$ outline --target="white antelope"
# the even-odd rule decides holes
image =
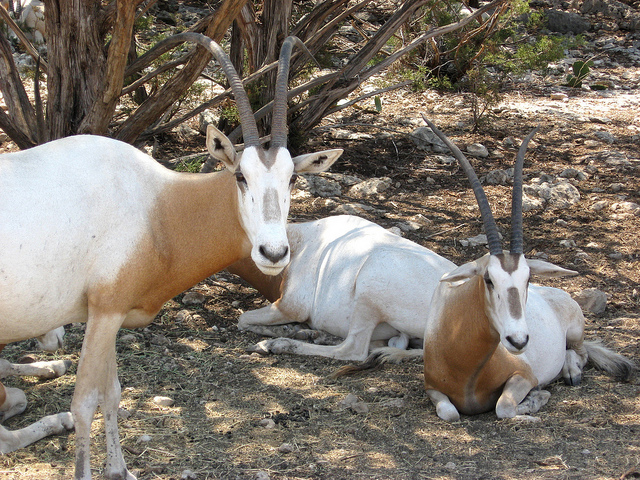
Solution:
[[[70,412],[65,412],[47,416],[29,426],[18,430],[10,431],[0,425],[0,454],[8,453],[29,445],[47,436],[62,433],[73,428],[73,421]],[[61,360],[20,364],[13,364],[4,359],[0,359],[0,380],[10,376],[34,376],[44,379],[55,378],[65,374],[70,365],[70,361]],[[27,405],[27,400],[23,391],[17,388],[9,388],[0,383],[0,424],[4,421],[23,412]],[[61,347],[64,328],[60,327],[37,339],[39,348],[49,351],[54,351]],[[5,345],[0,345],[0,352],[2,351]]]
[[[341,215],[299,224],[288,224],[287,229],[291,251],[291,262],[281,275],[269,278],[255,268],[250,258],[230,266],[227,270],[242,277],[273,303],[260,309],[246,312],[240,316],[238,325],[240,329],[268,336],[304,337],[307,331],[299,331],[303,323],[315,331],[325,332],[345,340],[337,345],[319,345],[293,338],[279,338],[263,340],[252,349],[262,353],[286,353],[323,356],[341,360],[361,361],[367,357],[372,342],[386,341],[393,347],[406,348],[411,339],[422,339],[424,331],[424,313],[429,307],[431,296],[442,274],[455,268],[455,264],[422,246],[393,234],[377,224],[355,216]],[[420,289],[406,288],[409,284],[420,285]]]
[[[264,274],[276,275],[288,264],[290,253],[285,229],[290,202],[290,191],[297,172],[326,170],[343,151],[333,150],[291,158],[287,147],[287,81],[291,51],[298,40],[292,37],[284,42],[279,61],[270,146],[268,150],[261,147],[257,126],[243,85],[226,54],[214,41],[197,34],[182,34],[209,49],[218,60],[230,82],[238,106],[245,143],[244,152],[237,153],[231,141],[211,125],[206,133],[209,153],[225,165],[226,171],[208,174],[188,174],[169,171],[131,145],[99,136],[71,136],[29,150],[0,156],[0,245],[0,344],[33,337],[72,322],[87,322],[71,409],[76,431],[75,479],[90,480],[90,427],[98,404],[104,416],[107,454],[104,477],[131,480],[135,478],[127,469],[120,446],[117,423],[117,413],[121,392],[116,370],[115,340],[118,329],[149,325],[166,300],[249,254]]]

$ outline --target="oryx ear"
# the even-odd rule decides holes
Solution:
[[[292,159],[294,163],[294,168],[297,173],[317,173],[325,171],[338,159],[343,152],[341,148],[312,153],[297,156]]]
[[[527,259],[527,263],[529,267],[532,274],[539,275],[545,277],[557,277],[574,276],[579,274],[578,272],[560,267],[545,261],[532,259]]]
[[[456,268],[452,271],[442,276],[440,282],[454,283],[454,282],[467,280],[472,277],[478,275],[480,271],[479,265],[475,261],[466,263]]]
[[[206,143],[209,154],[215,159],[221,161],[229,171],[235,172],[237,165],[237,154],[234,145],[224,134],[211,124],[210,123],[207,127]]]

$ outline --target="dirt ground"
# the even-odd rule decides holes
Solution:
[[[551,400],[537,415],[539,422],[497,420],[493,412],[447,423],[438,418],[423,389],[420,363],[395,364],[365,375],[335,380],[328,376],[344,363],[322,358],[247,355],[246,349],[261,338],[236,330],[238,314],[265,304],[256,291],[224,271],[191,289],[206,296],[203,305],[184,305],[182,294],[169,302],[153,324],[141,331],[122,331],[118,342],[119,374],[123,389],[120,434],[128,466],[142,480],[203,479],[623,479],[640,478],[640,386],[637,377],[630,383],[618,383],[588,366],[580,387],[569,387],[560,382],[550,385]],[[491,150],[488,159],[471,159],[479,175],[512,166],[516,150],[502,140],[509,136],[520,140],[534,125],[542,125],[524,165],[528,179],[573,168],[589,173],[585,180],[575,183],[582,197],[577,205],[565,210],[537,210],[524,214],[526,254],[545,253],[552,262],[581,272],[578,277],[544,283],[576,293],[586,288],[598,288],[608,294],[607,310],[601,315],[587,314],[587,338],[602,338],[606,344],[640,364],[640,280],[639,216],[610,208],[624,201],[640,203],[639,108],[640,69],[624,63],[620,68],[629,74],[621,89],[599,92],[562,89],[557,82],[542,80],[531,86],[510,88],[486,129],[471,134],[470,111],[463,95],[402,91],[386,94],[381,114],[363,105],[327,120],[309,139],[308,149],[342,147],[346,153],[330,171],[367,178],[389,176],[393,185],[380,195],[356,199],[344,194],[331,200],[294,193],[291,215],[294,222],[330,216],[338,205],[358,203],[369,207],[361,215],[388,228],[419,217],[421,227],[405,236],[460,264],[484,253],[484,247],[462,247],[459,241],[481,232],[474,198],[459,168],[438,163],[433,154],[418,150],[407,135],[419,125],[420,113],[425,113],[462,147],[478,141]],[[69,409],[82,337],[82,326],[69,326],[64,350],[53,355],[34,351],[33,341],[8,346],[4,356],[14,360],[27,352],[39,358],[66,358],[75,362],[70,374],[56,380],[10,379],[5,383],[25,389],[30,403],[26,413],[5,423],[10,430],[25,426],[42,416]],[[68,479],[73,473],[74,434],[49,437],[20,451],[0,457],[0,478],[9,480]],[[509,232],[510,186],[485,186],[502,233]],[[104,435],[99,412],[93,426],[92,467],[97,478],[104,461]],[[358,413],[340,405],[349,393],[366,403],[368,412]],[[353,140],[336,140],[335,127],[372,136]],[[608,162],[604,151],[623,152],[627,163]],[[152,402],[155,396],[168,396],[176,402],[167,408]],[[550,93],[561,90],[569,96],[566,102],[551,100]],[[610,132],[616,139],[611,145],[595,134],[600,131]],[[590,208],[599,201],[607,202],[601,211]],[[190,148],[203,150],[204,137]],[[601,74],[616,75],[622,73],[609,70]],[[559,242],[573,240],[567,248]]]

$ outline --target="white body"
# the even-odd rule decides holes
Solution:
[[[271,291],[276,292],[279,288],[263,288],[264,282],[282,283],[282,296],[267,295],[274,303],[258,310],[246,312],[239,317],[239,329],[272,336],[273,326],[294,322],[307,323],[309,327],[346,339],[336,346],[310,344],[292,339],[280,338],[263,342],[262,347],[273,353],[292,353],[324,356],[345,360],[364,360],[368,354],[371,341],[394,339],[405,347],[409,338],[422,338],[427,310],[434,290],[443,274],[456,267],[452,262],[417,244],[393,234],[378,225],[358,217],[345,215],[330,217],[311,222],[288,225],[287,230],[292,252],[291,264],[284,270],[283,279],[255,278],[259,275],[245,265],[234,265],[229,269],[254,285],[264,293]],[[411,283],[421,288],[410,288]]]
[[[290,260],[286,228],[292,177],[295,171],[322,171],[340,156],[340,150],[303,155],[292,159],[286,148],[249,148],[238,154],[227,138],[210,125],[206,141],[211,155],[223,162],[228,169],[212,174],[189,174],[172,172],[129,144],[99,136],[75,136],[0,157],[0,345],[41,335],[70,322],[87,322],[72,407],[76,436],[76,479],[90,480],[90,426],[98,404],[104,414],[107,443],[106,478],[131,480],[135,478],[126,468],[119,443],[117,421],[120,387],[116,374],[115,339],[119,327],[135,328],[147,325],[167,300],[234,262],[250,255],[265,273],[278,274]]]

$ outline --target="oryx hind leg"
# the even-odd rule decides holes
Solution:
[[[289,338],[276,338],[259,342],[256,349],[259,353],[290,354],[321,356],[340,360],[361,361],[367,357],[373,332],[377,324],[371,320],[372,316],[361,310],[350,322],[349,331],[344,341],[337,345],[319,345]]]
[[[578,349],[567,349],[565,355],[565,361],[562,370],[562,376],[566,384],[574,386],[580,385],[582,378],[582,372],[583,368],[587,362],[588,358],[586,351],[582,346]],[[583,353],[580,353],[581,349]]]
[[[516,410],[518,415],[529,415],[538,412],[548,401],[550,397],[550,392],[543,390],[536,389],[530,391],[522,402],[519,403]]]
[[[238,322],[238,329],[242,331],[249,331],[263,336],[276,337],[293,337],[295,333],[308,327],[305,323],[299,322],[284,315],[275,303],[255,310],[248,311],[240,315]]]
[[[524,414],[529,405],[525,404],[520,409],[519,406],[532,389],[537,385],[529,379],[517,374],[508,379],[497,402],[495,411],[498,418],[511,418],[519,414]],[[530,407],[534,407],[533,402]],[[529,411],[528,413],[534,413]],[[538,408],[542,406],[541,404]]]
[[[582,371],[588,360],[589,356],[584,344],[584,317],[578,305],[575,302],[570,305],[572,308],[565,312],[566,330],[566,346],[565,361],[562,370],[562,376],[566,384],[575,386],[580,384],[582,379]]]

